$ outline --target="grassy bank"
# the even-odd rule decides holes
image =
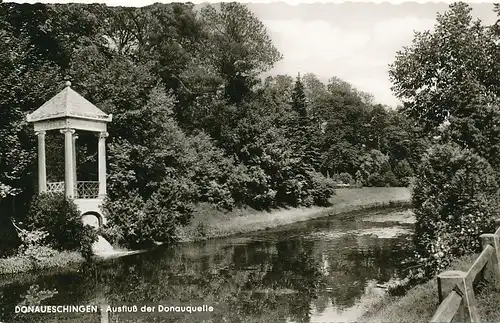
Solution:
[[[42,270],[50,268],[63,268],[75,263],[80,263],[84,261],[84,259],[81,254],[77,252],[64,251],[62,252],[58,252],[53,255],[46,257],[41,257],[33,258],[21,256],[16,256],[0,259],[0,274],[7,274],[28,272],[38,270]]]
[[[333,206],[327,207],[291,208],[276,210],[269,212],[250,209],[241,209],[231,212],[224,213],[207,206],[201,206],[197,211],[189,226],[179,229],[178,235],[182,241],[193,241],[257,231],[273,228],[284,225],[305,221],[326,216],[373,208],[408,205],[410,201],[410,191],[406,188],[386,187],[382,188],[353,188],[337,189],[336,194],[330,200]]]
[[[375,322],[379,323],[386,322],[428,322],[432,317],[438,307],[437,284],[437,280],[433,279],[424,284],[416,286],[408,291],[405,296],[400,297],[390,296],[385,296],[375,303],[358,321],[361,322]],[[500,308],[498,305],[500,302],[500,291],[493,290],[494,283],[487,283],[476,295],[478,306],[478,310],[482,321],[489,322],[500,322]],[[450,266],[449,270],[460,270],[467,271],[470,267],[478,255],[474,255],[464,257],[458,260]]]

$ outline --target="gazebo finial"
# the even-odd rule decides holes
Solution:
[[[70,87],[71,85],[71,81],[67,80],[65,83],[65,85],[66,87]]]

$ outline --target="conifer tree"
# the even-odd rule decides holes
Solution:
[[[302,82],[300,77],[300,73],[299,73],[296,80],[292,94],[292,109],[298,114],[299,118],[301,118],[306,119],[308,115],[307,106],[307,101],[304,89],[304,86]]]
[[[317,129],[311,119],[309,118],[307,102],[307,98],[305,93],[304,86],[299,73],[296,80],[292,94],[292,110],[294,113],[291,118],[290,127],[290,131],[292,143],[297,155],[301,157],[304,163],[312,169],[318,170],[320,166],[320,154],[318,148],[318,141],[319,129]]]

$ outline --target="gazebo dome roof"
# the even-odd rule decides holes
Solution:
[[[105,122],[111,121],[112,116],[105,113],[72,89],[71,88],[71,83],[68,81],[65,88],[60,92],[45,103],[39,108],[27,116],[28,122],[40,122],[40,121],[70,117],[74,118]]]

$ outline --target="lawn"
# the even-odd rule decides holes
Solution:
[[[219,237],[274,228],[280,226],[295,223],[326,216],[340,214],[370,208],[375,208],[409,204],[411,196],[408,188],[394,187],[385,187],[381,188],[347,188],[337,189],[335,194],[330,200],[333,206],[327,207],[291,208],[273,210],[269,212],[250,209],[240,209],[225,213],[206,205],[200,205],[195,214],[190,224],[186,227],[179,229],[178,234],[182,241],[189,241]]]

